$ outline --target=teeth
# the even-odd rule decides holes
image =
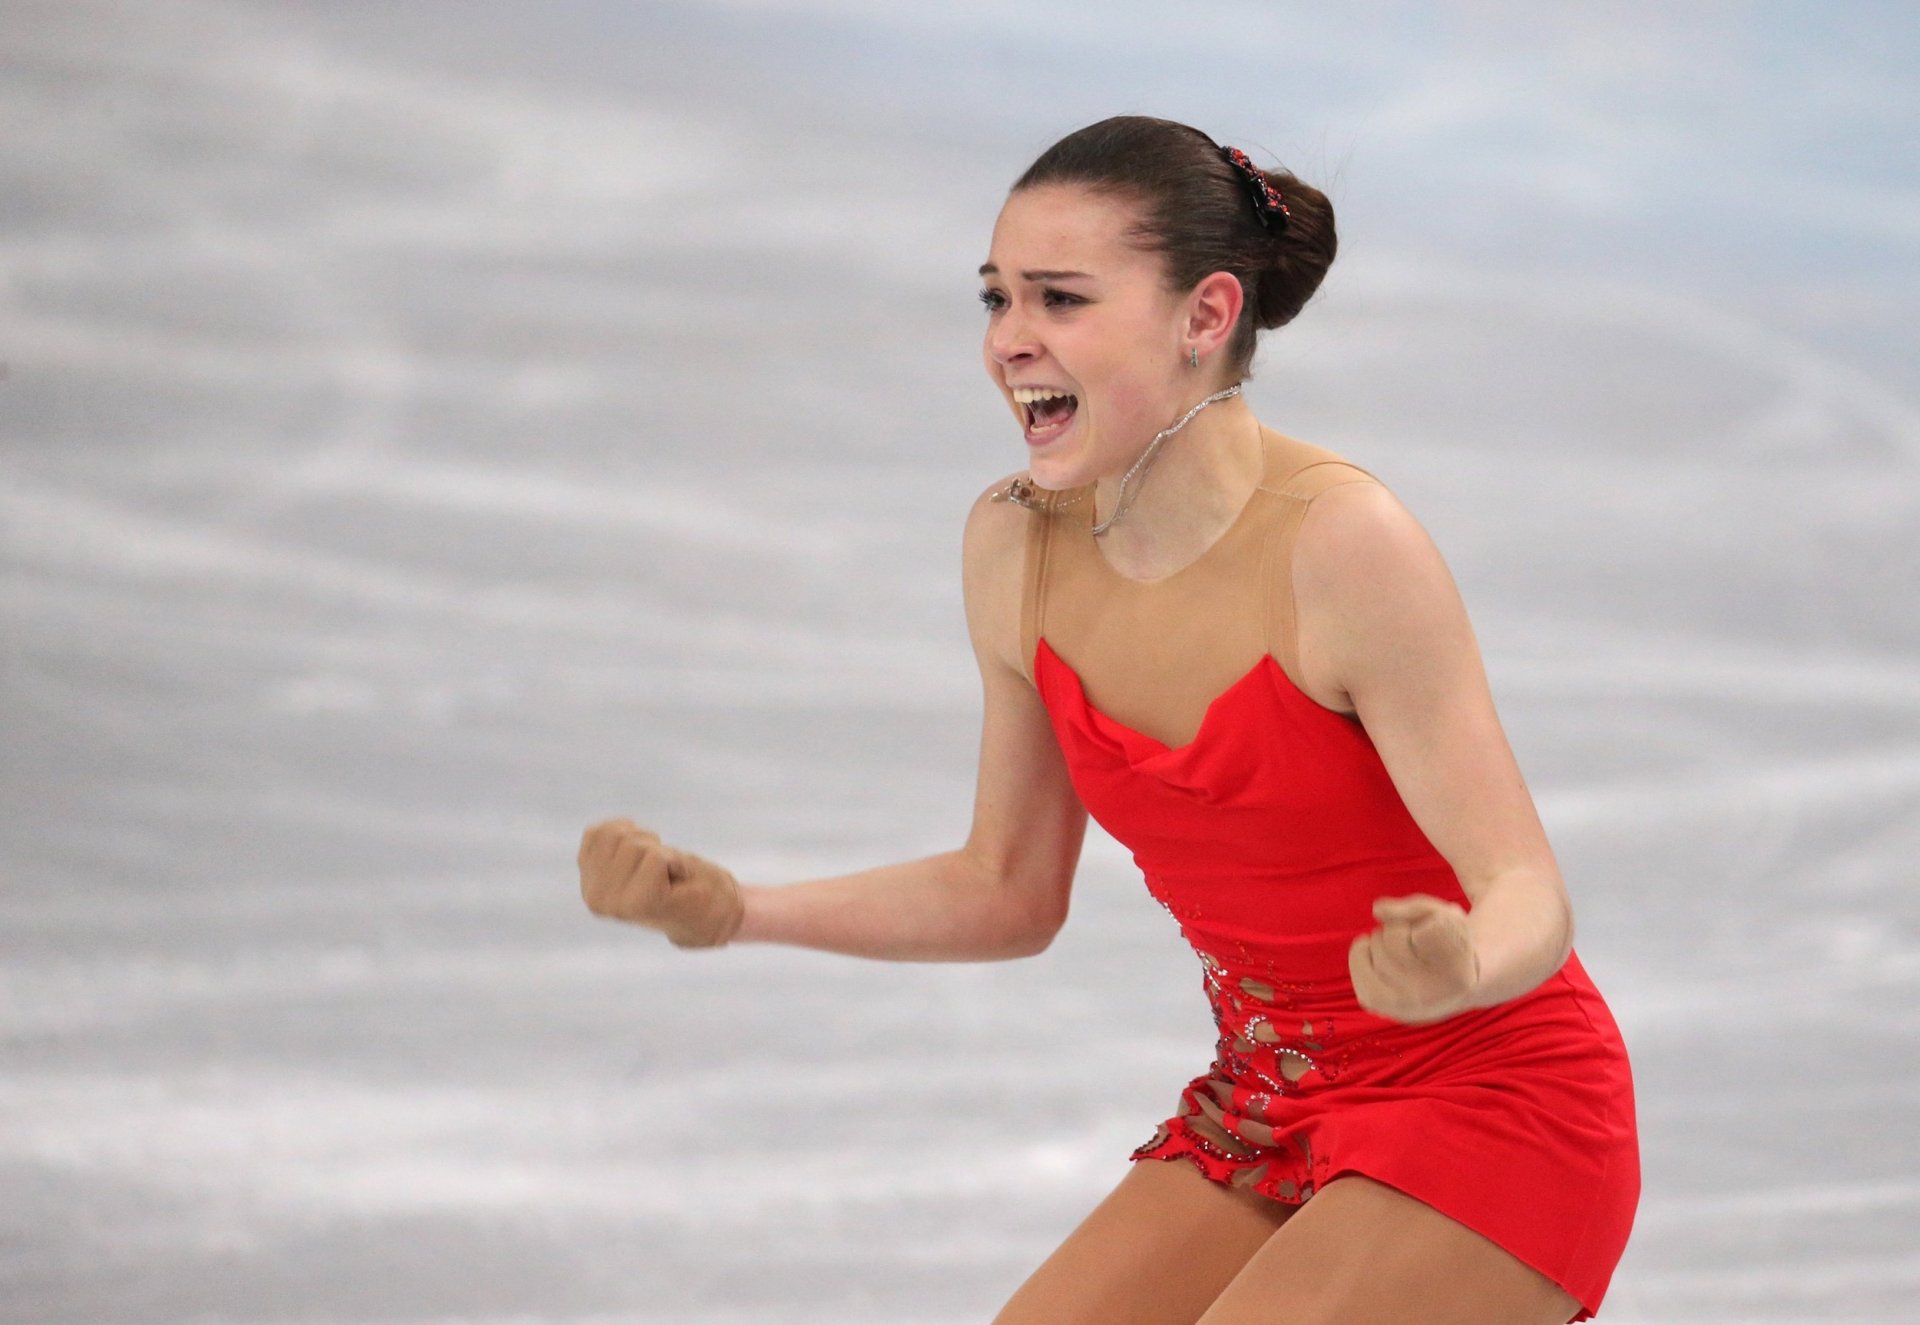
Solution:
[[[1017,387],[1012,389],[1012,394],[1015,401],[1022,404],[1031,404],[1048,399],[1065,398],[1072,394],[1055,388],[1039,387]]]

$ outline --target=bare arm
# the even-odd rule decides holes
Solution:
[[[1380,988],[1398,984],[1410,1002],[1383,1015],[1429,1021],[1465,1008],[1491,1006],[1528,992],[1561,967],[1573,947],[1572,907],[1536,808],[1499,722],[1476,640],[1455,582],[1428,534],[1385,486],[1360,482],[1334,486],[1315,498],[1303,520],[1295,570],[1304,633],[1310,618],[1314,639],[1355,709],[1412,818],[1452,867],[1472,906],[1468,914],[1440,899],[1382,900],[1374,914],[1388,923],[1371,955],[1357,952],[1356,960],[1380,960]],[[1410,953],[1425,955],[1425,972],[1404,965]]]
[[[1013,503],[989,503],[983,491],[968,514],[963,541],[963,585],[969,633],[983,681],[983,726],[971,833],[963,847],[927,857],[838,876],[782,885],[744,884],[745,916],[733,941],[777,942],[879,959],[967,961],[1023,957],[1043,951],[1064,921],[1087,818],[1070,781],[1044,708],[1020,668],[1020,595],[1026,524],[1032,514]]]

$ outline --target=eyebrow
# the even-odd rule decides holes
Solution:
[[[1092,279],[1091,273],[1067,270],[1028,270],[1021,273],[1023,279],[1032,282],[1040,281],[1077,279]],[[979,276],[998,275],[1000,270],[993,263],[984,263],[979,269]]]

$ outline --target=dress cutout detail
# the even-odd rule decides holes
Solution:
[[[1022,653],[1088,814],[1131,851],[1148,888],[1194,950],[1218,1033],[1212,1064],[1181,1089],[1177,1109],[1130,1158],[1190,1161],[1211,1179],[1297,1203],[1344,1172],[1364,1173],[1438,1208],[1552,1278],[1581,1302],[1580,1322],[1596,1311],[1627,1240],[1641,1185],[1631,1075],[1619,1028],[1576,956],[1526,996],[1420,1027],[1379,1018],[1356,1003],[1346,961],[1352,939],[1373,929],[1373,900],[1421,891],[1472,908],[1451,867],[1414,822],[1358,717],[1320,705],[1301,688],[1291,576],[1293,541],[1312,499],[1335,484],[1381,480],[1330,451],[1263,428],[1263,477],[1226,532],[1194,561],[1157,581],[1129,580],[1107,564],[1091,533],[1091,499],[1064,505],[1085,487],[1050,493],[1029,515],[1022,602]]]

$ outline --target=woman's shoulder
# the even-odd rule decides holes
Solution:
[[[1326,570],[1360,582],[1396,560],[1437,553],[1423,527],[1385,481],[1368,466],[1335,449],[1282,434],[1262,424],[1272,453],[1263,489],[1302,507],[1294,538],[1293,560],[1324,564]]]
[[[1440,556],[1424,526],[1396,493],[1384,483],[1356,467],[1317,466],[1315,477],[1295,484],[1296,494],[1306,502],[1296,543],[1296,558],[1305,557],[1358,582],[1390,569]]]
[[[1039,513],[1023,503],[1027,488],[1024,471],[1007,475],[988,484],[973,498],[965,520],[962,537],[964,555],[970,563],[983,559],[992,562],[1013,557],[1024,549],[1030,517]]]
[[[1338,623],[1338,634],[1350,637],[1367,636],[1383,646],[1402,638],[1417,624],[1429,629],[1450,622],[1457,628],[1465,614],[1458,587],[1441,551],[1421,521],[1385,483],[1355,466],[1328,482],[1338,466],[1315,466],[1322,476],[1319,486],[1307,492],[1292,552],[1291,575],[1303,631]]]
[[[1368,468],[1333,448],[1287,435],[1263,424],[1262,430],[1272,455],[1264,487],[1277,494],[1297,500],[1310,501],[1322,491],[1346,483],[1366,481],[1384,487],[1384,482]]]
[[[974,497],[965,520],[962,536],[962,580],[966,614],[977,649],[997,657],[1015,670],[1020,670],[1020,617],[1025,551],[1032,522],[1045,516],[1018,501],[1025,472],[1016,472],[988,484]]]

